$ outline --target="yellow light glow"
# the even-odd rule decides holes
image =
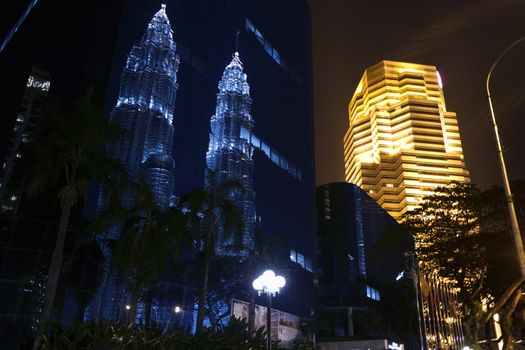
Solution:
[[[444,98],[437,85],[442,86],[441,78],[434,67],[400,62],[383,61],[366,70],[348,106],[349,116],[349,127],[344,137],[345,179],[349,182],[364,186],[373,198],[397,220],[407,210],[415,209],[423,196],[431,194],[434,189],[451,181],[470,182],[469,175],[464,163],[458,125],[455,113],[447,112]],[[394,183],[396,188],[384,192],[383,187],[391,187]],[[377,78],[382,77],[383,83]]]

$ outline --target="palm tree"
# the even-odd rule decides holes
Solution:
[[[99,233],[101,227],[97,221],[104,220],[107,228],[114,225],[122,227],[120,238],[115,242],[112,261],[121,275],[131,283],[130,290],[131,295],[128,322],[131,326],[135,322],[137,302],[143,295],[143,291],[147,288],[151,288],[161,277],[169,257],[177,257],[186,243],[190,242],[190,235],[182,211],[177,207],[162,210],[157,203],[154,196],[146,182],[140,179],[131,187],[131,192],[134,203],[131,208],[125,208],[117,205],[109,207],[101,212],[98,218],[93,224],[91,231],[96,227]]]
[[[240,211],[232,199],[235,194],[243,193],[245,191],[241,182],[237,180],[225,179],[216,171],[207,168],[206,177],[206,186],[182,198],[182,202],[189,211],[190,217],[190,225],[197,235],[198,244],[197,248],[200,256],[200,267],[198,289],[198,307],[196,328],[198,333],[202,328],[205,314],[206,297],[208,286],[208,277],[211,260],[215,255],[215,246],[217,237],[217,233],[221,231],[226,234],[222,238],[227,239],[233,235],[234,241],[238,247],[242,238],[240,229],[241,225],[241,215]]]
[[[29,196],[36,196],[50,190],[57,190],[61,213],[54,250],[52,256],[47,279],[43,309],[39,317],[39,322],[33,349],[38,349],[41,338],[49,322],[57,288],[62,265],[64,245],[73,206],[77,203],[78,198],[84,195],[89,182],[94,179],[100,180],[107,189],[114,189],[113,185],[124,172],[123,167],[116,161],[108,158],[101,151],[107,142],[118,135],[120,131],[111,126],[99,108],[91,102],[92,89],[89,89],[86,93],[71,103],[60,107],[51,112],[38,134],[34,143],[30,145],[29,156],[32,160],[31,167],[24,172],[27,174],[26,191]]]

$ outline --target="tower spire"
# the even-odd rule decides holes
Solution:
[[[240,32],[238,31],[237,30],[235,37],[235,52],[238,53],[238,49],[239,39]]]

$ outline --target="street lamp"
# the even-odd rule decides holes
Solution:
[[[281,276],[276,276],[272,270],[266,270],[263,274],[253,281],[252,285],[255,290],[257,290],[259,295],[263,293],[267,294],[268,305],[267,310],[267,349],[271,350],[271,297],[279,293],[280,289],[285,286],[286,282],[285,278]]]
[[[511,225],[512,232],[517,253],[519,266],[522,278],[525,278],[525,258],[524,249],[519,227],[515,210],[510,186],[505,165],[502,147],[497,125],[490,93],[489,84],[492,72],[496,66],[503,57],[506,54],[513,48],[520,43],[525,40],[525,35],[514,42],[503,51],[497,58],[491,67],[487,76],[486,83],[487,96],[489,103],[494,130],[496,138],[499,158],[507,204],[509,217]]]

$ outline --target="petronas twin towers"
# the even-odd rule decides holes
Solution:
[[[178,86],[177,77],[180,59],[176,52],[176,44],[173,39],[173,32],[166,13],[166,8],[163,4],[161,9],[155,14],[140,42],[132,47],[122,73],[119,97],[111,115],[111,122],[127,131],[126,135],[108,145],[108,154],[126,165],[131,176],[144,178],[150,187],[160,208],[165,209],[173,204],[175,162],[173,158],[174,111]],[[253,147],[247,139],[243,138],[241,130],[251,132],[254,123],[250,114],[251,102],[247,80],[239,55],[236,51],[232,61],[228,64],[218,85],[216,112],[211,118],[209,146],[206,156],[207,168],[217,174],[218,181],[239,180],[246,189],[240,193],[231,193],[231,198],[236,204],[242,215],[242,249],[234,254],[245,255],[253,246],[253,237],[255,225],[255,208],[252,182],[253,162]],[[103,248],[106,258],[105,275],[93,302],[87,309],[86,319],[117,319],[121,305],[116,275],[111,270],[109,249]],[[230,246],[232,242],[222,238],[228,236],[223,232],[219,232],[217,251],[222,254],[231,254]],[[118,238],[118,231],[106,233],[106,238]],[[102,194],[97,205],[100,210],[105,206]]]

